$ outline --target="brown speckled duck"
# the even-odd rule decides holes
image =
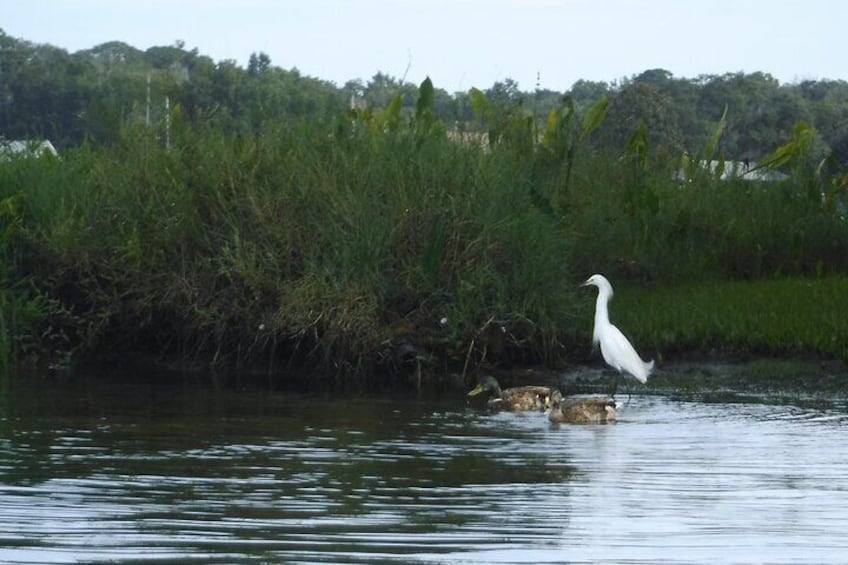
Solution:
[[[502,390],[496,379],[491,376],[483,376],[477,386],[469,392],[467,396],[475,396],[485,392],[488,396],[487,404],[488,408],[513,411],[542,411],[549,405],[552,388],[543,386],[524,386],[509,388]]]
[[[563,398],[559,390],[554,390],[550,397],[550,407],[548,411],[548,417],[551,422],[556,423],[596,424],[611,423],[616,422],[616,402],[608,397],[583,397]]]

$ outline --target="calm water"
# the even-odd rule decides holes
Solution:
[[[848,563],[848,416],[845,409],[820,410],[758,404],[703,404],[634,395],[614,426],[551,426],[541,414],[489,414],[468,406],[463,395],[421,398],[387,395],[344,396],[224,389],[193,385],[108,384],[93,380],[38,390],[13,383],[0,390],[0,558],[2,563],[635,563]]]

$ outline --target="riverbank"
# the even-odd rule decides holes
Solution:
[[[787,391],[802,394],[846,394],[848,322],[842,313],[848,311],[848,278],[826,277],[677,285],[620,285],[610,306],[612,319],[631,339],[644,359],[656,359],[659,368],[646,387],[634,384],[632,391],[687,395]],[[576,392],[603,392],[609,390],[610,373],[604,369],[599,352],[591,349],[591,331],[595,292],[586,288],[576,304],[571,325],[559,331],[559,363],[540,364],[526,351],[504,346],[502,325],[493,324],[464,347],[451,352],[437,334],[395,335],[384,343],[389,352],[373,351],[369,355],[388,359],[368,372],[354,375],[320,369],[298,357],[269,356],[263,363],[211,366],[206,359],[128,348],[93,353],[78,367],[85,371],[93,368],[134,367],[137,373],[155,374],[164,370],[176,374],[204,375],[211,372],[226,380],[237,374],[239,379],[262,381],[274,386],[379,388],[399,387],[440,390],[470,388],[481,374],[493,372],[507,387],[539,380]],[[47,364],[37,357],[21,367],[32,375],[45,370],[60,378],[72,378],[78,365],[72,362]]]
[[[572,112],[554,114],[546,129],[524,136],[526,121],[517,113],[501,138],[483,146],[455,142],[424,105],[412,116],[402,116],[397,109],[270,125],[250,136],[234,136],[213,126],[173,121],[170,144],[164,147],[146,128],[128,128],[121,142],[102,147],[89,145],[63,153],[62,159],[15,159],[0,167],[0,371],[11,372],[31,358],[62,372],[90,362],[124,364],[137,358],[192,368],[282,374],[288,370],[361,385],[425,383],[429,375],[475,372],[478,368],[538,365],[560,368],[588,361],[594,293],[577,285],[594,272],[604,273],[616,289],[610,315],[644,356],[664,361],[686,352],[848,358],[848,224],[836,208],[822,207],[819,190],[811,193],[803,171],[784,183],[729,182],[702,174],[683,186],[672,177],[677,161],[637,159],[589,144],[590,130],[582,130],[581,143],[560,133],[581,129]]]

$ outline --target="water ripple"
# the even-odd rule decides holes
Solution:
[[[541,414],[488,414],[453,403],[431,406],[425,402],[379,397],[358,399],[346,413],[336,410],[332,399],[279,397],[254,418],[228,407],[226,419],[170,411],[166,419],[140,422],[130,417],[55,422],[44,418],[4,420],[0,440],[0,537],[3,563],[146,562],[191,563],[623,563],[676,562],[841,563],[848,552],[848,516],[844,511],[848,499],[847,414],[839,409],[817,410],[788,405],[678,402],[659,397],[633,397],[622,410],[620,423],[607,426],[551,426]],[[328,421],[310,414],[337,414]]]

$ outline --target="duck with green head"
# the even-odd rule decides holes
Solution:
[[[543,411],[548,404],[552,391],[551,387],[531,385],[502,389],[495,378],[491,376],[483,376],[475,388],[469,392],[467,396],[476,396],[482,393],[487,394],[487,404],[489,408],[513,411]]]
[[[550,397],[550,406],[548,412],[548,418],[553,423],[595,424],[612,423],[616,421],[616,415],[617,403],[609,397],[579,397],[563,398],[559,391],[555,390]]]

